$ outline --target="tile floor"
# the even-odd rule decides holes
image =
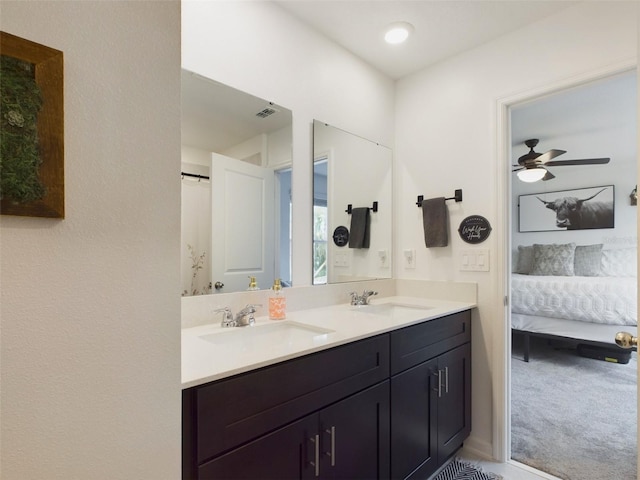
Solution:
[[[559,480],[557,477],[533,470],[529,467],[525,465],[517,463],[496,463],[498,462],[483,459],[464,450],[464,447],[458,456],[462,458],[478,464],[482,467],[484,471],[491,472],[501,475],[506,480]]]

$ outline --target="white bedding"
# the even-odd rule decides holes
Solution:
[[[637,325],[637,279],[633,277],[593,277],[571,276],[540,276],[513,274],[511,285],[511,307],[512,313],[581,321],[591,323],[615,325]]]

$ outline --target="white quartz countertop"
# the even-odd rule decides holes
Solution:
[[[264,317],[256,317],[255,326],[223,328],[218,323],[182,329],[182,388],[184,389],[330,348],[391,331],[414,324],[466,310],[476,307],[475,303],[408,297],[387,297],[373,300],[369,306],[357,307],[346,304],[288,312],[286,320],[274,321]]]

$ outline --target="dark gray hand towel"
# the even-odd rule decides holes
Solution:
[[[423,216],[423,223],[425,243],[427,248],[434,247],[444,247],[448,245],[448,213],[446,205],[445,197],[438,197],[430,199],[423,200],[422,204]]]
[[[349,238],[349,248],[369,248],[370,240],[370,227],[369,208],[367,207],[352,208]]]

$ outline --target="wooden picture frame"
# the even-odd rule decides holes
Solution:
[[[4,32],[0,32],[0,54],[32,64],[35,72],[34,78],[42,96],[42,105],[37,116],[37,143],[40,163],[37,174],[40,182],[44,189],[44,194],[41,199],[29,201],[22,203],[4,194],[0,204],[0,213],[4,215],[14,215],[59,218],[64,218],[64,120],[63,75],[63,52]]]
[[[604,186],[592,187],[569,190],[520,195],[518,199],[519,219],[519,232],[564,231],[609,228],[614,228],[615,222],[615,196],[614,185],[606,185]]]

